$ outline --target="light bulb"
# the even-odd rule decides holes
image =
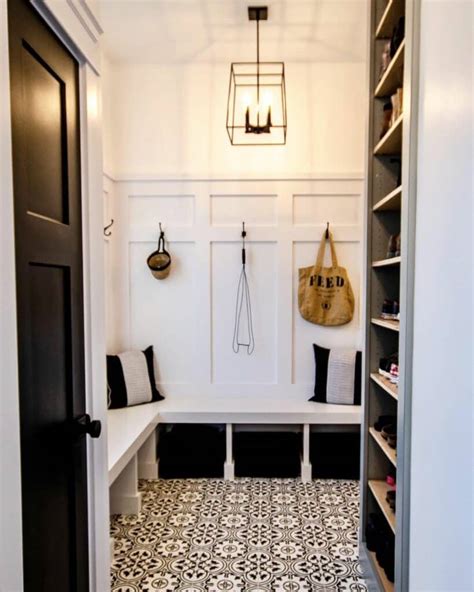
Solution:
[[[244,93],[242,97],[242,102],[244,106],[245,107],[249,107],[251,104],[251,97],[249,93]]]
[[[273,102],[273,96],[271,92],[270,91],[266,91],[263,96],[262,105],[265,107],[271,107]]]

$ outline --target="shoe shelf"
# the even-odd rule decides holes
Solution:
[[[372,263],[372,267],[375,268],[387,267],[392,266],[400,265],[401,261],[401,256],[396,256],[398,257],[393,257],[381,260],[375,261]]]
[[[386,493],[394,488],[390,486],[384,481],[380,480],[369,480],[369,487],[376,501],[392,530],[395,535],[396,528],[396,516],[394,511],[390,507],[386,499]]]
[[[409,373],[404,370],[410,367],[412,328],[410,322],[412,305],[413,275],[410,266],[414,237],[410,234],[415,184],[411,174],[416,146],[411,143],[413,115],[411,105],[414,96],[413,75],[413,50],[415,43],[415,3],[408,0],[370,0],[369,33],[370,55],[369,72],[370,96],[368,120],[366,226],[367,234],[365,336],[363,447],[361,481],[361,553],[365,557],[370,581],[378,592],[403,592],[409,588],[407,555],[403,551],[408,539],[409,520],[405,502],[409,497],[409,438],[405,435],[409,422],[411,390]],[[384,570],[378,563],[375,554],[368,551],[366,543],[366,529],[372,513],[380,514],[388,523],[386,535],[390,548],[394,547],[395,583],[389,581]],[[397,451],[392,447],[373,426],[384,415],[397,417]],[[377,373],[382,358],[388,358],[397,355],[400,372],[400,385]],[[387,474],[395,470],[397,485],[397,512],[392,511],[386,499],[387,491],[393,489],[385,481]],[[383,302],[396,300],[400,305],[400,320],[381,318]],[[386,58],[387,42],[398,39],[400,34],[405,36],[381,77],[379,73]],[[390,101],[399,115],[380,139],[380,131],[386,128]],[[393,242],[400,235],[400,256],[389,258],[385,255],[393,250]],[[400,106],[392,97],[400,87],[404,91],[397,96],[404,102]],[[398,29],[404,16],[404,31]]]
[[[371,373],[370,376],[371,380],[375,383],[387,393],[396,400],[398,399],[398,385],[392,383],[386,378],[377,373]]]
[[[395,93],[398,87],[402,86],[403,80],[404,59],[405,41],[402,41],[398,49],[388,65],[387,69],[378,83],[374,93],[376,98],[380,98],[387,97]]]
[[[400,155],[402,147],[403,113],[402,113],[374,148],[374,156]]]
[[[371,321],[372,325],[373,325],[387,329],[392,331],[399,332],[400,328],[400,324],[399,321],[379,318],[372,318]]]
[[[373,568],[376,573],[384,591],[385,592],[394,592],[395,588],[394,583],[390,582],[387,577],[382,567],[378,563],[374,552],[369,552],[368,555],[373,566]]]
[[[379,39],[390,38],[394,28],[399,19],[404,13],[404,2],[401,0],[390,0],[387,5],[386,9],[384,11],[376,29],[376,38]]]
[[[372,438],[373,438],[385,455],[390,461],[395,468],[396,468],[397,459],[396,454],[396,450],[390,447],[387,442],[382,436],[380,432],[377,432],[374,427],[370,427],[369,432]]]
[[[401,211],[402,197],[402,186],[400,185],[395,189],[388,194],[377,202],[373,207],[373,212],[397,211]]]

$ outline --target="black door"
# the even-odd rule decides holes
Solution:
[[[84,336],[81,214],[78,64],[26,0],[8,0],[13,153],[19,356],[24,566],[25,592],[82,592],[89,589],[87,507],[86,440],[77,421],[85,412]]]

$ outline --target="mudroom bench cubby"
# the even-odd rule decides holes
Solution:
[[[259,401],[251,401],[232,397],[215,399],[170,400],[108,411],[108,463],[111,513],[134,514],[140,511],[141,504],[138,482],[139,478],[153,479],[158,477],[157,438],[157,426],[161,424],[226,424],[226,451],[224,469],[224,479],[234,480],[233,425],[297,425],[302,427],[303,436],[301,466],[301,477],[304,483],[312,479],[312,469],[310,458],[310,426],[356,426],[361,424],[361,408],[357,406],[346,406],[307,402],[293,403],[290,408],[288,402],[263,399]]]

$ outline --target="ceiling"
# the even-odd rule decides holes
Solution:
[[[255,60],[255,24],[248,21],[247,6],[255,3],[249,0],[99,0],[106,54],[112,62],[169,64],[198,62],[225,63],[236,61]],[[261,24],[261,59],[293,62],[360,62],[365,60],[366,26],[366,0],[271,0],[264,3],[269,6],[269,21]]]

